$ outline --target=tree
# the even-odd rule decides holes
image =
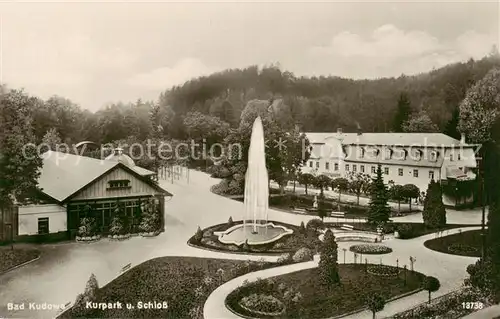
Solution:
[[[305,193],[307,196],[308,192],[308,185],[312,185],[313,181],[314,183],[315,178],[312,174],[306,173],[302,173],[304,174],[300,174],[298,179],[300,184],[304,185],[305,189]]]
[[[337,259],[338,255],[338,247],[333,232],[329,229],[325,232],[323,242],[320,248],[320,259],[318,267],[319,273],[321,277],[324,284],[329,286],[338,284],[340,281],[338,270],[338,263]]]
[[[44,152],[48,150],[57,151],[59,151],[59,146],[60,146],[62,142],[60,137],[56,129],[52,128],[46,132],[42,139],[42,144],[44,144],[44,148],[40,151]]]
[[[373,180],[372,184],[371,193],[371,199],[369,204],[370,210],[369,208],[368,222],[373,223],[384,223],[388,221],[390,216],[390,209],[388,205],[388,200],[389,196],[387,188],[383,181],[381,165],[379,164],[377,168],[376,175]]]
[[[447,122],[444,132],[447,135],[452,137],[456,139],[460,139],[461,137],[459,130],[458,132],[458,127],[460,119],[460,111],[459,107],[455,107],[453,111],[451,119]]]
[[[333,188],[337,189],[338,195],[338,202],[340,205],[341,199],[341,194],[349,189],[349,181],[345,178],[337,178],[332,181],[332,188]]]
[[[328,211],[326,203],[324,194],[320,194],[318,198],[318,211],[317,209],[318,217],[320,217],[323,221],[325,216],[326,217],[328,215]]]
[[[377,292],[371,292],[367,297],[366,303],[367,307],[371,312],[372,310],[373,318],[374,319],[375,319],[375,317],[376,313],[384,309],[386,301],[383,295]]]
[[[500,112],[500,68],[494,68],[484,78],[479,81],[471,88],[467,91],[466,96],[460,105],[460,115],[459,128],[460,132],[465,133],[470,141],[474,143],[485,143],[493,139],[496,143],[500,142],[500,131],[497,124]]]
[[[38,185],[38,178],[40,175],[40,169],[43,164],[34,144],[30,147],[30,143],[35,143],[35,137],[33,133],[32,118],[32,111],[37,102],[35,98],[30,97],[23,92],[14,90],[0,95],[0,209],[11,206],[14,202],[23,203],[32,201],[36,201],[40,192]]]
[[[390,197],[391,199],[397,201],[398,203],[398,212],[402,211],[401,210],[400,207],[401,201],[405,198],[404,195],[404,187],[401,185],[394,185],[389,189]]]
[[[98,282],[95,275],[92,273],[87,283],[84,291],[84,295],[87,300],[85,301],[91,301],[95,300],[97,292],[99,288]]]
[[[395,114],[392,130],[395,132],[403,132],[403,126],[406,121],[408,121],[411,112],[410,101],[408,96],[406,92],[401,92],[399,96],[397,107],[396,116]]]
[[[423,282],[423,288],[428,291],[428,303],[432,302],[431,301],[431,293],[436,291],[439,290],[440,286],[440,283],[438,279],[434,277],[430,276],[426,276]]]
[[[320,196],[324,197],[324,189],[331,185],[331,180],[332,179],[325,175],[320,175],[316,177],[315,176],[313,183],[314,183],[316,187],[320,189]]]
[[[359,201],[361,193],[367,192],[367,190],[371,182],[370,175],[364,173],[360,173],[350,172],[349,174],[348,181],[349,179],[348,189],[349,189],[356,194],[357,198],[357,205],[359,205]]]
[[[479,81],[467,91],[466,96],[460,105],[460,117],[459,128],[461,132],[466,134],[472,143],[483,143],[482,154],[484,161],[484,169],[483,173],[487,198],[489,206],[487,240],[488,245],[484,256],[475,265],[471,265],[467,268],[470,278],[466,280],[466,284],[480,289],[496,302],[500,301],[500,241],[498,234],[500,230],[500,183],[497,178],[500,171],[500,123],[499,119],[500,109],[500,68],[494,68],[487,73],[484,78]]]
[[[440,228],[446,225],[446,211],[442,199],[442,194],[441,187],[438,183],[431,180],[428,187],[426,194],[424,203],[423,216],[423,220],[425,225],[430,228]]]
[[[421,111],[409,117],[411,118],[403,124],[403,132],[428,133],[439,132],[439,127],[433,123],[428,114],[424,111]]]
[[[409,209],[411,213],[412,207],[412,199],[417,198],[420,196],[420,191],[418,187],[416,185],[412,184],[407,184],[403,186],[403,197],[409,200]]]

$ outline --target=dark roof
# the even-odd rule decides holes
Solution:
[[[60,202],[64,201],[103,175],[116,167],[121,167],[149,184],[160,192],[171,196],[171,194],[154,183],[143,177],[145,176],[117,161],[109,161],[96,159],[88,157],[52,151],[48,151],[42,155],[43,165],[38,182],[42,192]]]

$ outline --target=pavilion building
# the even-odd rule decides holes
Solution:
[[[173,196],[158,185],[156,173],[135,165],[134,161],[128,156],[123,153],[121,149],[117,149],[112,155],[103,160],[71,154],[49,151],[42,155],[43,164],[38,182],[41,190],[40,199],[36,204],[18,205],[0,213],[0,242],[19,241],[34,241],[41,242],[55,240],[71,239],[76,236],[81,218],[94,217],[100,234],[107,234],[117,205],[121,207],[129,220],[132,230],[137,230],[141,217],[140,203],[153,198],[159,206],[162,228],[164,230],[165,197]],[[87,207],[91,208],[90,215]]]

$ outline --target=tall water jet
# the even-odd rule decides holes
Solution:
[[[257,227],[259,222],[267,223],[268,219],[268,198],[269,194],[268,183],[268,174],[266,166],[264,132],[261,118],[257,117],[253,124],[248,155],[248,163],[245,178],[244,205],[245,209],[244,222],[244,230],[246,225],[247,220],[252,220],[253,224],[253,233],[257,233]]]

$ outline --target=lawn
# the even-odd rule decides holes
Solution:
[[[251,283],[238,288],[227,297],[226,304],[237,313],[248,316],[256,315],[240,306],[242,299],[253,294],[262,294],[274,297],[286,305],[285,312],[280,318],[326,318],[347,313],[364,308],[366,297],[371,292],[378,291],[388,299],[419,289],[425,276],[416,272],[407,271],[405,285],[404,270],[400,272],[398,276],[390,277],[371,275],[365,271],[365,265],[345,264],[339,264],[339,271],[342,285],[331,287],[325,286],[320,279],[318,268],[304,270]],[[292,290],[292,295],[299,294],[298,300],[289,302],[286,297],[288,288]],[[259,318],[270,318],[273,316],[259,316]]]
[[[98,290],[94,302],[101,303],[113,303],[117,301],[133,305],[136,309],[110,309],[106,310],[96,309],[86,309],[85,304],[79,307],[74,307],[59,317],[64,318],[189,318],[197,319],[202,317],[203,306],[210,293],[223,283],[246,273],[272,267],[276,265],[272,263],[199,258],[191,257],[162,257],[147,261],[133,268]],[[168,304],[168,309],[139,309],[138,302],[155,302]]]
[[[12,251],[10,246],[5,246],[0,248],[0,273],[7,271],[12,268],[15,267],[39,257],[40,251],[35,249],[27,248],[23,248],[15,247]]]
[[[481,257],[481,230],[472,230],[456,234],[451,235],[429,240],[424,243],[425,247],[437,251],[449,254],[473,257]]]

